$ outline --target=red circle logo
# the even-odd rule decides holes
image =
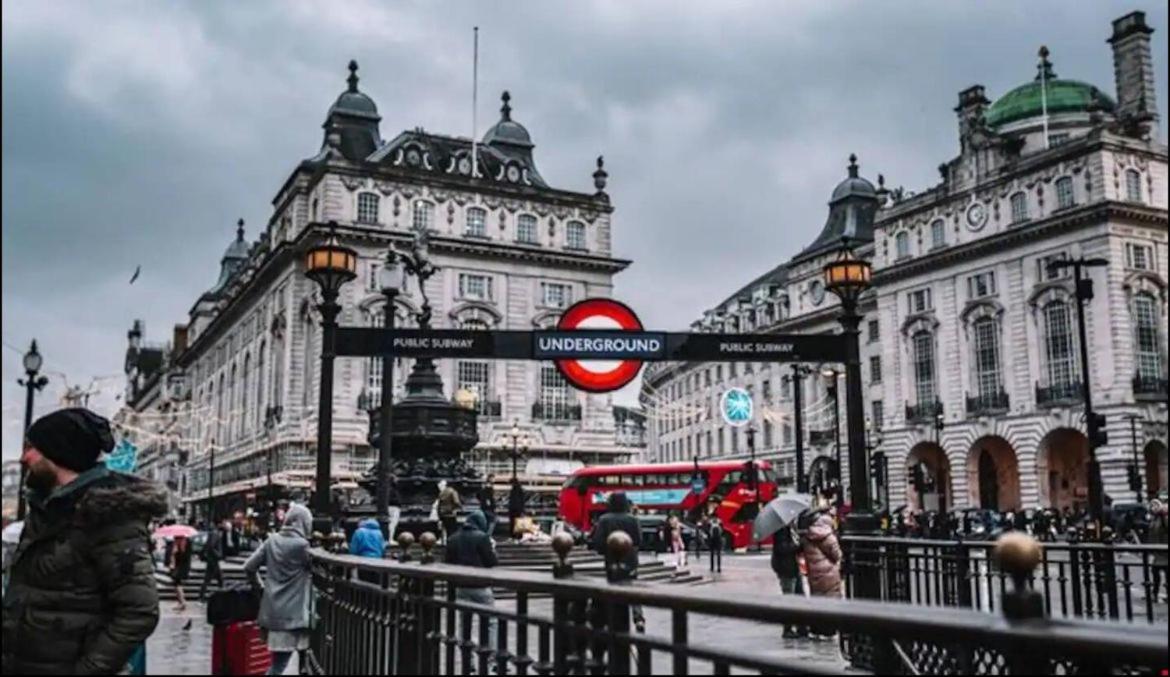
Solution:
[[[598,393],[613,391],[626,385],[635,378],[643,364],[641,360],[557,360],[556,366],[569,383],[581,390]],[[623,303],[607,298],[590,298],[578,302],[568,308],[562,315],[556,328],[561,331],[570,331],[576,329],[614,329],[630,331],[640,331],[644,328],[634,311]]]

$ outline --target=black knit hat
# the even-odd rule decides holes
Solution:
[[[56,464],[77,472],[83,472],[94,467],[102,453],[112,450],[114,441],[109,421],[85,408],[69,408],[56,411],[42,417],[31,425],[26,434],[27,442]]]

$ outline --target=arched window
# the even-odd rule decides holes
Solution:
[[[1021,223],[1029,219],[1027,194],[1021,190],[1011,195],[1010,200],[1011,216],[1013,224]]]
[[[1072,177],[1062,177],[1056,181],[1055,186],[1057,204],[1057,208],[1061,209],[1073,206],[1075,204]]]
[[[896,234],[895,238],[896,252],[896,260],[900,260],[910,256],[910,243],[909,232],[903,231]]]
[[[567,224],[566,229],[566,245],[568,249],[586,250],[586,232],[584,223],[574,221]]]
[[[257,363],[255,379],[255,429],[258,430],[264,421],[264,410],[265,408],[264,395],[266,391],[265,382],[266,342],[262,340],[257,355]]]
[[[1138,203],[1143,203],[1142,195],[1141,178],[1140,173],[1134,169],[1129,169],[1125,171],[1126,192],[1128,201]]]
[[[990,316],[976,320],[971,326],[974,371],[973,378],[976,392],[980,398],[986,401],[994,401],[1002,387],[1002,376],[999,345],[999,330],[998,321]]]
[[[1054,301],[1043,308],[1045,345],[1046,371],[1049,387],[1068,387],[1073,383],[1076,375],[1076,367],[1074,359],[1074,346],[1071,328],[1071,320],[1068,304],[1063,301]]]
[[[931,223],[932,244],[932,248],[937,248],[944,247],[946,243],[945,230],[945,223],[942,219],[938,219]]]
[[[224,439],[224,423],[226,416],[225,389],[225,375],[221,372],[218,381],[218,385],[216,395],[216,415],[215,438],[212,442],[213,444]]]
[[[424,200],[415,200],[413,207],[413,217],[412,224],[414,229],[421,232],[430,230],[433,223],[433,215],[434,207],[431,203]]]
[[[517,241],[524,243],[537,243],[537,236],[536,232],[537,222],[535,216],[525,214],[519,216],[517,220]]]
[[[376,193],[368,192],[360,192],[357,197],[357,221],[361,223],[374,224],[378,223],[379,197]]]
[[[1142,382],[1149,382],[1163,378],[1162,344],[1159,338],[1159,328],[1158,306],[1156,300],[1149,293],[1141,293],[1134,297],[1132,306],[1135,335],[1135,357],[1137,368],[1137,375]]]
[[[466,213],[466,227],[465,234],[474,237],[486,237],[486,210],[476,207],[470,207]]]
[[[234,438],[236,431],[235,425],[236,419],[239,409],[239,396],[240,392],[239,383],[239,375],[237,364],[233,363],[230,372],[230,393],[227,416],[228,420],[227,437],[224,441],[226,442]]]
[[[240,437],[244,436],[247,428],[248,396],[248,392],[251,385],[251,379],[253,378],[251,357],[250,353],[245,355],[242,374],[241,383],[239,418],[239,433]]]
[[[934,337],[929,331],[920,331],[912,336],[912,344],[914,367],[916,401],[918,405],[934,404],[936,398],[936,391],[934,348]]]

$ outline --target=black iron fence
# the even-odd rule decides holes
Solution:
[[[1046,385],[1036,384],[1035,389],[1035,399],[1038,406],[1056,405],[1079,401],[1083,396],[1083,386],[1080,381]]]
[[[816,667],[805,654],[778,657],[778,641],[783,625],[802,625],[840,633],[843,655],[856,668],[883,674],[1154,674],[1167,664],[1166,629],[1089,621],[1050,621],[1019,611],[1029,606],[1036,593],[1023,588],[1004,597],[1015,612],[1002,616],[961,609],[927,608],[867,601],[719,592],[626,582],[618,583],[531,571],[478,569],[425,562],[398,562],[312,552],[317,621],[304,664],[312,674],[504,674],[670,674],[752,672],[767,674],[839,674],[847,664]],[[729,626],[721,632],[709,631],[711,621],[769,627],[768,641],[747,642]],[[495,605],[483,590],[508,590],[514,599]],[[642,632],[630,615],[657,619]]]
[[[1150,396],[1164,400],[1167,398],[1168,386],[1168,380],[1165,378],[1160,378],[1145,376],[1138,374],[1133,377],[1132,383],[1134,395]]]
[[[1168,607],[1159,597],[1166,583],[1154,575],[1158,566],[1165,573],[1167,545],[1129,545],[1060,542],[1044,544],[1039,566],[1029,574],[1026,586],[1043,594],[1047,615],[1060,618],[1090,618],[1166,624]],[[877,563],[883,600],[925,605],[968,608],[992,613],[1002,608],[1002,601],[1010,586],[1010,576],[996,566],[992,554],[994,543],[987,541],[963,541],[847,536],[842,538],[847,573],[860,573],[849,562]]]
[[[1010,399],[1008,394],[1001,389],[995,392],[989,392],[966,397],[966,410],[968,414],[975,415],[980,415],[1005,412],[1010,409]]]
[[[905,405],[905,416],[908,424],[934,423],[939,415],[943,414],[944,408],[941,402],[937,400],[933,402],[920,403],[912,405],[908,404]]]

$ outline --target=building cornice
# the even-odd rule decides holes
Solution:
[[[1046,239],[1088,226],[1113,221],[1136,225],[1167,227],[1167,211],[1143,205],[1107,201],[1072,208],[1053,214],[1046,218],[982,239],[954,246],[873,272],[873,285],[880,286],[924,274],[996,253],[1006,248]]]

